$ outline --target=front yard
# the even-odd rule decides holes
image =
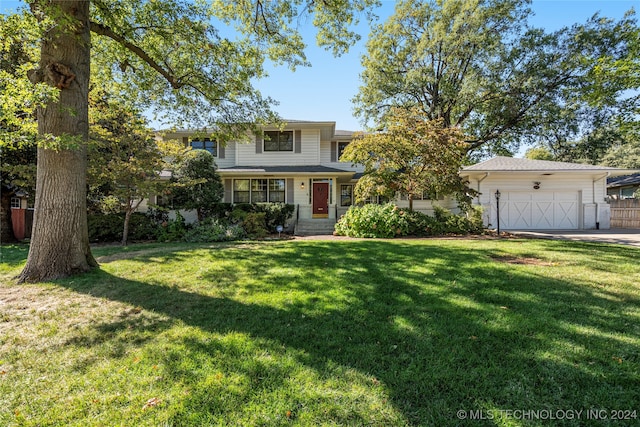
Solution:
[[[94,253],[101,262],[101,270],[55,283],[17,286],[9,279],[18,273],[26,257],[26,246],[3,246],[0,273],[0,425],[152,426],[165,425],[364,425],[369,426],[454,425],[640,425],[640,249],[631,247],[545,240],[428,239],[391,241],[371,240],[251,242],[208,245],[141,245],[97,248]]]

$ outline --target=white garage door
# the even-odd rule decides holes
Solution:
[[[549,229],[578,229],[578,216],[579,196],[578,192],[566,192],[534,191],[532,192],[505,192],[500,200],[500,223],[502,229],[518,229],[522,230]]]

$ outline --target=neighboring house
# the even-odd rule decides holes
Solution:
[[[633,198],[635,193],[640,190],[640,173],[636,173],[634,174],[611,177],[607,178],[607,194],[612,200],[628,199]]]
[[[485,223],[496,228],[498,221],[498,212],[495,194],[499,192],[499,214],[500,228],[506,230],[565,229],[610,229],[610,208],[606,200],[607,178],[627,174],[631,171],[608,167],[538,160],[521,159],[506,157],[498,157],[464,168],[460,174],[469,179],[469,185],[480,193],[475,202],[484,208]]]
[[[0,243],[10,242],[16,240],[22,240],[31,236],[31,228],[33,217],[33,209],[28,208],[28,195],[20,189],[12,185],[5,186],[3,184],[0,189]]]
[[[343,149],[352,141],[354,132],[335,130],[335,122],[289,121],[284,129],[264,128],[264,136],[251,136],[251,142],[230,142],[223,147],[214,140],[193,138],[194,131],[181,130],[163,133],[163,138],[183,140],[190,147],[209,150],[215,157],[224,186],[224,203],[283,202],[297,206],[293,219],[297,232],[331,232],[338,218],[354,203],[354,186],[364,170],[363,166],[353,165],[349,162],[339,162]],[[414,201],[414,210],[432,211],[432,202],[428,200]],[[456,207],[452,201],[444,200],[439,203],[446,207]],[[408,205],[407,200],[398,200],[399,206]]]

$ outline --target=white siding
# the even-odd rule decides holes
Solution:
[[[227,168],[236,165],[236,146],[238,143],[232,141],[226,144],[225,150],[225,158],[221,159],[220,157],[216,157],[216,163],[219,168]]]
[[[321,165],[347,171],[360,172],[364,172],[365,168],[361,165],[352,166],[351,162],[331,162],[332,156],[332,145],[331,141],[322,141],[320,145],[320,159]],[[337,159],[337,152],[336,157]]]
[[[256,143],[253,141],[247,144],[236,144],[236,155],[235,164],[243,166],[271,166],[294,165],[318,165],[320,162],[320,130],[302,130],[301,137],[301,153],[289,152],[268,152],[256,153]]]
[[[604,202],[606,191],[606,178],[601,174],[563,173],[556,172],[551,175],[545,175],[538,173],[525,174],[516,172],[493,172],[485,178],[470,179],[470,187],[482,193],[473,201],[483,207],[485,224],[497,227],[496,203],[495,194],[498,189],[506,198],[501,198],[501,218],[510,218],[515,221],[516,214],[512,215],[503,209],[515,208],[514,202],[507,199],[527,196],[534,205],[547,196],[556,207],[566,207],[567,204],[576,203],[575,221],[577,225],[573,226],[570,221],[559,219],[549,227],[543,226],[547,218],[537,219],[532,217],[529,221],[530,227],[526,227],[524,218],[516,224],[501,223],[501,229],[515,224],[515,228],[593,228],[594,222],[603,222],[604,218],[593,218],[594,204],[599,208]],[[539,189],[533,189],[535,182],[539,183]],[[541,210],[541,205],[535,208]],[[537,215],[544,215],[540,211]]]

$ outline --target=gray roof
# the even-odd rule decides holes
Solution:
[[[222,168],[218,169],[218,173],[267,173],[271,174],[280,173],[306,173],[343,174],[354,174],[352,172],[320,165],[303,165],[299,166],[235,166],[227,168]]]
[[[523,159],[503,156],[499,156],[489,160],[470,166],[463,168],[463,172],[470,171],[468,172],[511,171],[581,171],[586,172],[601,171],[603,172],[620,170],[615,168],[604,166],[552,161]]]
[[[640,173],[628,175],[607,178],[607,188],[620,187],[630,185],[636,185],[640,184]]]

